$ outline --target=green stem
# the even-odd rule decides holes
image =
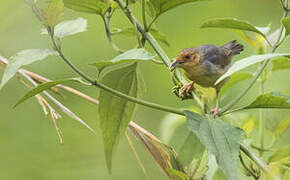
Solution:
[[[149,30],[147,28],[146,13],[146,1],[144,0],[142,0],[142,14],[143,24],[145,31]]]
[[[253,162],[255,162],[256,165],[266,173],[270,174],[270,171],[266,163],[250,150],[249,147],[243,144],[242,145],[241,143],[240,148]]]
[[[260,67],[257,70],[253,78],[250,82],[248,86],[239,94],[230,102],[224,107],[220,110],[219,114],[223,114],[226,112],[239,102],[239,101],[251,88],[256,82],[262,73],[263,71],[271,60],[272,59],[267,59],[269,60],[264,61]],[[272,52],[273,54],[276,50],[281,44],[280,42],[284,42],[283,41],[285,37],[281,40],[282,34],[285,26],[281,25],[279,36],[274,46],[273,47]],[[284,11],[283,17],[287,17],[288,13],[288,11]]]
[[[259,132],[260,146],[263,150],[264,148],[264,111],[265,110],[261,109],[259,111]],[[264,94],[264,76],[262,79],[262,81],[260,87],[260,93],[263,94]],[[259,151],[259,155],[261,156],[263,155],[263,151]],[[266,71],[265,73],[264,71],[264,75],[262,75],[265,76]]]
[[[106,36],[113,49],[119,53],[123,53],[124,51],[117,46],[112,39],[111,34],[112,34],[110,28],[110,20],[111,16],[107,14],[105,16],[107,17],[101,16],[104,23],[106,34]]]
[[[159,16],[155,16],[149,25],[147,29],[148,29],[148,32],[152,27],[152,26],[155,22]]]
[[[127,95],[109,87],[99,82],[98,82],[84,73],[71,63],[71,61],[65,57],[61,50],[58,46],[52,33],[50,33],[50,35],[53,45],[55,49],[58,53],[60,57],[64,60],[65,63],[71,67],[73,71],[74,71],[87,81],[91,83],[91,84],[108,92],[109,92],[114,95],[128,100],[135,103],[152,108],[168,112],[177,114],[185,116],[182,110],[178,110],[178,109],[166,106],[161,105],[146,101]],[[49,29],[48,32],[51,32]]]
[[[153,49],[158,55],[166,66],[169,68],[171,61],[162,48],[150,32],[146,32],[146,31],[143,27],[131,12],[131,11],[122,0],[115,0],[119,5],[122,10],[128,18],[130,22],[134,25],[136,25],[138,30],[142,35],[149,43]],[[187,82],[180,72],[181,71],[175,70],[173,73],[174,78],[179,82],[183,84],[184,84]],[[194,93],[193,94],[194,100],[196,101],[201,108],[203,108],[203,103],[199,97]],[[147,30],[149,31],[150,27],[151,27],[152,23],[148,26]],[[156,20],[155,18],[154,22]]]

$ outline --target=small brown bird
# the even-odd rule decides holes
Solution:
[[[215,82],[228,70],[231,65],[231,61],[232,57],[240,53],[244,50],[243,45],[239,44],[234,40],[222,46],[216,46],[208,44],[204,45],[194,48],[187,48],[182,50],[177,57],[170,67],[172,71],[176,68],[179,67],[183,69],[187,78],[191,80],[191,82],[183,86],[181,90],[183,92],[189,92],[194,90],[194,82],[204,87],[211,87],[215,88],[216,92],[216,107],[211,112],[215,117],[218,113],[219,109],[219,93],[221,88],[228,79],[222,80],[219,84],[215,85]]]

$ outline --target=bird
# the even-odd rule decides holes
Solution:
[[[188,93],[194,90],[194,85],[195,83],[203,87],[208,88],[213,87],[216,91],[216,106],[211,112],[215,118],[219,112],[219,93],[222,87],[226,82],[230,78],[227,78],[216,85],[215,83],[222,75],[226,73],[231,66],[232,62],[232,57],[239,54],[244,50],[244,46],[238,43],[236,39],[222,46],[217,46],[209,44],[201,45],[197,47],[193,48],[186,48],[180,51],[178,55],[174,61],[170,66],[171,72],[177,68],[182,68],[186,77],[192,81],[184,85],[181,89],[181,93]]]

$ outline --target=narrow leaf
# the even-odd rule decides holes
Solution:
[[[273,53],[275,54],[270,54],[256,55],[245,58],[234,63],[225,74],[218,79],[215,83],[216,84],[217,84],[228,77],[237,72],[250,66],[255,64],[266,60],[269,59],[277,57],[286,56],[290,56],[290,53]]]
[[[62,0],[50,0],[50,2],[48,8],[45,13],[45,17],[44,22],[45,20],[45,25],[52,27],[54,27],[58,22],[64,10],[64,5]]]
[[[54,36],[58,38],[63,38],[67,36],[73,35],[82,32],[87,31],[87,20],[83,18],[78,18],[74,20],[63,21],[55,26],[54,32]],[[43,28],[41,34],[48,34],[47,30]]]
[[[140,130],[140,126],[138,129],[136,126],[131,126],[131,123],[129,127],[129,128],[137,139],[141,142],[143,143],[143,144],[146,148],[151,154],[158,165],[167,176],[171,179],[172,179],[168,171],[168,170],[171,166],[170,157],[168,153],[163,149],[158,141],[155,140],[155,137],[153,138],[149,136],[148,135],[147,131],[145,134],[144,131],[145,130]]]
[[[197,2],[202,1],[207,1],[205,0],[149,0],[152,5],[155,12],[155,17],[157,17],[163,13],[164,13],[169,10],[173,9],[181,5],[189,3]]]
[[[13,56],[9,59],[9,63],[6,68],[0,85],[0,89],[15,75],[20,67],[33,63],[37,61],[45,59],[47,56],[52,55],[56,55],[58,54],[54,51],[49,49],[30,49],[28,50],[24,50],[18,53],[14,56]]]
[[[125,99],[113,96],[109,93],[101,89],[99,99],[100,102],[98,112],[99,110],[99,115],[100,125],[102,132],[106,160],[109,171],[111,171],[112,159],[113,152],[117,145],[120,138],[124,133],[130,121],[135,108],[135,104]],[[137,63],[133,63],[122,68],[111,71],[101,78],[100,81],[108,86],[121,92],[129,95],[135,97],[137,96],[137,92],[138,86],[137,77],[136,73]]]
[[[65,7],[69,8],[76,11],[81,12],[96,14],[103,16],[105,16],[104,15],[110,6],[110,4],[105,2],[101,0],[63,0],[64,2]]]
[[[59,84],[62,84],[68,82],[76,81],[76,78],[70,78],[68,79],[58,80],[44,83],[34,88],[28,92],[21,98],[20,99],[15,105],[14,107],[18,107],[17,106],[25,101],[30,98],[33,97],[38,94]]]
[[[203,23],[204,24],[200,27],[203,28],[223,28],[236,29],[241,30],[254,32],[259,34],[263,36],[265,36],[265,35],[261,30],[260,28],[256,27],[248,22],[246,21],[241,20],[234,18],[217,18],[215,19],[209,20]]]
[[[278,70],[289,69],[290,69],[290,58],[286,57],[281,57],[273,59],[272,65],[273,63],[272,71],[274,72]]]
[[[286,32],[285,36],[286,34],[286,36],[290,34],[290,18],[288,17],[286,18],[282,18],[281,21],[284,27],[285,27]]]
[[[281,94],[277,92],[272,92],[264,94],[263,94],[257,97],[252,103],[247,106],[242,108],[243,109],[263,108],[276,108],[289,109],[290,107],[290,96]]]
[[[188,111],[184,111],[187,119],[188,125],[189,130],[196,134],[196,135],[200,140],[202,144],[204,144],[208,151],[215,155],[217,162],[220,167],[230,180],[235,180],[239,179],[239,176],[237,168],[238,162],[237,164],[240,148],[240,144],[242,141],[242,137],[244,133],[241,129],[236,128],[218,119],[211,119],[201,116],[198,114]]]
[[[110,61],[115,62],[117,62],[123,60],[150,60],[154,58],[156,56],[154,55],[153,55],[147,51],[143,48],[138,48],[140,49],[132,49],[125,52],[119,55]]]

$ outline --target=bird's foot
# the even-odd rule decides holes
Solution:
[[[219,108],[217,107],[213,109],[210,111],[211,115],[212,113],[215,118],[217,116],[219,112]]]
[[[186,84],[181,88],[181,92],[179,92],[183,94],[184,93],[189,93],[194,90],[194,82],[192,81]]]
[[[192,97],[192,92],[194,89],[194,82],[191,82],[186,84],[182,87],[181,88],[179,92],[179,98],[180,96],[182,100],[187,99],[191,99]]]

